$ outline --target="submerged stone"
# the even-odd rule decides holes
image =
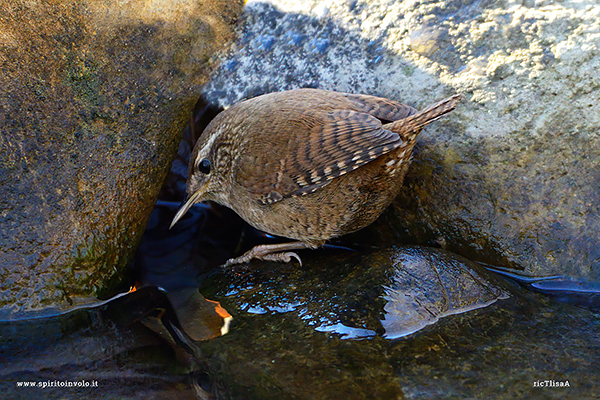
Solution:
[[[236,303],[236,309],[253,314],[278,313],[292,313],[318,331],[336,334],[343,338],[374,337],[378,335],[391,339],[407,336],[437,322],[440,318],[486,307],[498,300],[509,298],[508,292],[489,279],[489,274],[479,266],[465,259],[442,250],[414,246],[384,249],[367,255],[340,250],[338,256],[330,256],[318,251],[313,254],[301,253],[307,261],[299,271],[292,267],[284,267],[280,273],[268,264],[248,275],[228,274],[222,276],[223,280],[232,279],[226,290],[228,300]],[[226,294],[220,291],[214,294],[218,297]]]
[[[315,398],[392,399],[404,398],[475,397],[479,396],[508,399],[520,392],[535,397],[537,388],[532,386],[532,379],[547,370],[546,361],[540,362],[541,355],[566,368],[570,373],[554,373],[555,380],[567,379],[587,382],[569,394],[586,397],[593,394],[594,375],[588,367],[597,366],[599,324],[595,315],[586,310],[558,303],[547,305],[544,300],[522,292],[517,287],[501,284],[478,266],[440,250],[417,247],[402,247],[374,252],[365,256],[364,252],[350,253],[346,250],[302,252],[303,266],[253,262],[245,269],[222,272],[203,284],[201,292],[221,302],[234,317],[229,334],[211,341],[195,343],[193,353],[202,359],[212,380],[219,383],[218,398],[274,399],[279,398],[311,399]],[[438,322],[409,336],[403,336],[410,327],[412,333],[452,308],[458,313],[440,318]],[[485,308],[500,297],[507,299]],[[502,386],[489,386],[492,381],[502,382]],[[545,338],[541,340],[523,340],[523,337]],[[477,311],[464,312],[476,307],[484,307]],[[420,306],[421,313],[412,312]]]

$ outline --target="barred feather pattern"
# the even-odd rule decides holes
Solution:
[[[350,172],[399,147],[413,147],[416,137],[424,126],[453,110],[460,100],[460,96],[454,96],[435,104],[420,112],[411,107],[389,100],[372,96],[330,92],[326,98],[314,96],[309,89],[295,91],[293,102],[280,93],[261,96],[265,101],[247,105],[246,111],[256,118],[258,114],[271,121],[272,132],[263,132],[251,135],[256,141],[246,145],[253,151],[241,156],[236,167],[236,178],[261,204],[272,204],[285,198],[307,195],[324,187],[334,179]],[[394,121],[383,126],[382,122]],[[269,145],[276,150],[271,153]],[[268,139],[265,134],[273,134]]]
[[[373,160],[399,147],[413,145],[413,140],[424,126],[452,111],[462,97],[458,95],[437,103],[418,113],[407,112],[408,116],[392,123],[382,126],[381,121],[370,114],[344,110],[332,112],[322,117],[322,125],[317,126],[310,132],[309,140],[299,146],[297,151],[287,160],[288,171],[298,171],[290,177],[299,187],[288,194],[282,194],[275,190],[269,193],[261,199],[263,203],[269,204],[289,196],[299,196],[309,194],[325,186],[333,179],[348,173]],[[381,107],[377,107],[378,102],[373,102],[368,110],[382,119],[393,117],[398,113],[392,113]]]

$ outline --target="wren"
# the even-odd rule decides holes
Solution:
[[[354,232],[372,223],[397,196],[410,163],[417,137],[424,126],[452,111],[461,100],[462,95],[454,95],[419,112],[411,107],[385,98],[313,89],[299,89],[263,95],[237,103],[216,116],[199,138],[191,155],[187,183],[188,198],[173,219],[172,226],[196,203],[209,200],[230,208],[252,226],[267,233],[292,239],[290,243],[259,245],[239,257],[231,259],[224,265],[243,263],[255,258],[265,260],[288,262],[293,258],[300,259],[292,250],[320,247],[329,239]]]

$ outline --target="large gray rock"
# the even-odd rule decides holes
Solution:
[[[232,24],[242,11],[243,1],[127,1],[106,0],[68,1],[48,0],[33,2],[21,0],[0,0],[0,191],[0,308],[10,311],[72,304],[96,294],[111,281],[119,278],[141,236],[164,177],[175,154],[181,132],[219,49],[233,36]]]
[[[600,5],[594,1],[532,2],[449,0],[410,2],[395,0],[306,2],[276,1],[267,2],[249,1],[240,37],[205,91],[207,98],[223,105],[266,92],[307,86],[384,96],[420,108],[457,91],[465,93],[467,101],[452,114],[427,128],[421,137],[401,195],[385,218],[393,220],[399,241],[439,245],[470,258],[507,267],[522,268],[526,273],[542,275],[559,273],[590,280],[600,280],[600,143],[599,139],[600,113],[595,106],[600,103],[599,77],[600,59]]]

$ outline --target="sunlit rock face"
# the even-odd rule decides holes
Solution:
[[[394,224],[400,242],[439,245],[472,259],[523,270],[532,275],[564,274],[588,281],[600,280],[600,195],[600,150],[599,139],[600,114],[596,107],[600,100],[598,72],[600,65],[600,5],[594,1],[536,2],[448,0],[417,2],[386,0],[356,1],[249,1],[240,37],[204,92],[211,101],[227,106],[243,98],[269,92],[306,86],[384,96],[420,108],[456,92],[465,93],[466,101],[449,116],[427,127],[421,136],[401,194],[386,218]]]
[[[242,11],[243,1],[95,1],[39,1],[1,0],[0,8],[0,188],[0,306],[10,311],[71,304],[84,297],[95,296],[100,289],[119,278],[141,236],[162,182],[177,148],[180,135],[219,50],[233,37],[233,24]]]

